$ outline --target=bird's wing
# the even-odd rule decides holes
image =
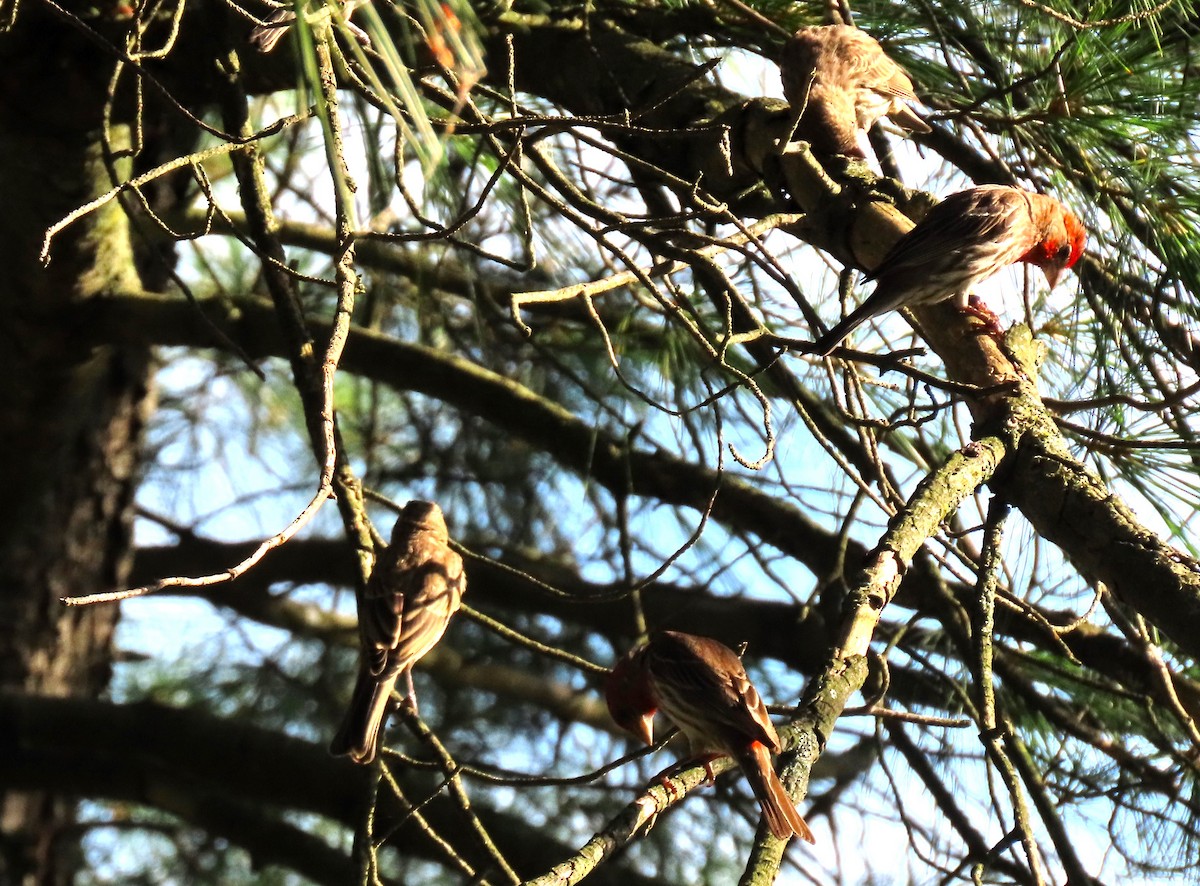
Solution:
[[[364,653],[368,658],[372,673],[377,676],[398,671],[428,652],[441,637],[450,618],[459,608],[465,580],[461,557],[430,532],[415,527],[409,537],[397,538],[378,559],[359,607],[360,630]]]
[[[465,584],[461,558],[444,544],[431,544],[421,559],[407,574],[409,584],[395,644],[396,655],[408,662],[421,658],[440,640],[450,619],[459,608]]]
[[[932,208],[916,227],[896,243],[880,262],[864,279],[868,281],[875,279],[878,272],[886,269],[889,273],[908,268],[924,266],[936,259],[941,259],[958,244],[965,246],[983,242],[1002,242],[1022,211],[1028,215],[1028,203],[1022,199],[1010,199],[1005,192],[1021,193],[1012,188],[985,186],[953,194]]]
[[[779,749],[778,737],[767,715],[766,707],[735,653],[723,644],[708,638],[662,631],[652,639],[647,664],[665,713],[678,721],[680,710],[702,712],[706,725],[717,729],[727,738],[737,737],[761,741],[773,750]],[[676,722],[686,732],[690,732],[687,722]]]

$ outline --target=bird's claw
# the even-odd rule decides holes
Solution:
[[[1000,325],[1000,317],[989,308],[975,295],[971,295],[967,304],[960,307],[963,313],[980,321],[980,325],[975,326],[971,331],[971,335],[988,335],[997,339],[1002,338],[1004,332]]]
[[[672,802],[679,796],[674,786],[670,781],[670,777],[665,771],[659,778],[659,784],[666,790]]]
[[[704,784],[715,784],[716,775],[711,765],[722,755],[714,755],[683,760],[669,767],[658,776],[659,782],[674,801],[678,793],[670,780],[674,776],[697,765],[702,765],[706,774]]]

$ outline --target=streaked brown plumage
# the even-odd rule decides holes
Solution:
[[[264,24],[254,26],[249,35],[249,43],[262,53],[270,53],[285,34],[289,32],[296,18],[294,7],[290,3],[276,9],[265,20]],[[356,9],[371,0],[340,0],[341,6],[340,14],[347,28],[362,45],[370,47],[371,43],[369,36],[348,20]],[[332,18],[331,2],[339,2],[339,0],[314,3],[314,10],[305,17],[312,28]]]
[[[750,681],[737,655],[725,645],[710,638],[673,631],[659,631],[616,663],[605,684],[605,697],[614,722],[648,744],[653,744],[653,716],[659,709],[686,735],[692,757],[708,762],[724,755],[736,759],[761,806],[771,833],[782,840],[794,834],[811,843],[815,840],[772,767],[771,754],[781,751],[780,741],[762,699]]]
[[[411,685],[411,667],[433,648],[442,637],[450,619],[458,609],[466,582],[461,556],[450,549],[448,533],[441,509],[436,503],[414,500],[405,506],[393,528],[389,546],[380,555],[358,604],[360,643],[360,666],[349,709],[329,748],[334,755],[349,755],[356,763],[369,764],[376,756],[380,731],[389,708],[392,692],[401,674],[408,680],[409,700],[415,706]]]
[[[1009,186],[985,185],[953,194],[932,209],[914,228],[897,241],[866,279],[878,282],[875,291],[854,311],[814,343],[815,353],[828,356],[856,327],[874,317],[890,311],[959,297],[965,306],[970,289],[1010,264],[1020,261],[1039,266],[1052,288],[1065,270],[1071,268],[1081,256],[1087,235],[1077,217],[1052,197]]]
[[[795,136],[808,142],[817,153],[865,157],[858,140],[858,132],[868,130],[884,115],[901,127],[911,131],[928,131],[930,127],[910,109],[909,104],[917,101],[911,80],[902,68],[886,55],[878,43],[861,29],[845,25],[826,25],[801,28],[785,43],[780,64],[784,93],[798,119]]]

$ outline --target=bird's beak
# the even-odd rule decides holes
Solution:
[[[648,746],[654,745],[653,730],[653,723],[654,715],[652,713],[642,716],[637,722],[635,728],[630,730]]]
[[[1062,268],[1055,266],[1043,266],[1042,271],[1048,282],[1050,289],[1054,289],[1062,273]]]

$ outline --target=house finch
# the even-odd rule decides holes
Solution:
[[[458,610],[466,582],[461,557],[450,549],[447,528],[438,504],[416,500],[408,502],[394,525],[389,546],[379,557],[358,604],[360,643],[360,665],[349,709],[329,748],[334,755],[348,754],[356,763],[368,764],[376,757],[379,732],[387,712],[393,688],[403,673],[409,686],[406,701],[416,707],[411,678],[411,667],[440,641],[452,615]]]
[[[249,42],[261,53],[269,53],[289,29],[296,18],[295,8],[289,4],[278,8],[265,20],[264,24],[255,26],[249,34]],[[348,20],[356,9],[371,0],[328,0],[307,16],[306,20],[313,29],[332,18],[332,3],[340,2],[342,18],[346,26],[360,43],[365,46],[371,46],[369,35]]]
[[[760,804],[771,832],[780,840],[795,834],[811,843],[815,841],[772,767],[770,755],[781,750],[779,739],[764,704],[735,652],[716,640],[680,632],[660,631],[618,661],[605,683],[606,703],[615,722],[648,744],[653,744],[653,715],[659,709],[678,726],[689,742],[691,757],[709,762],[724,755],[736,759]]]
[[[860,306],[815,342],[815,353],[828,356],[855,328],[872,317],[897,309],[942,301],[956,296],[965,303],[970,288],[1018,260],[1039,266],[1052,289],[1065,269],[1071,268],[1082,255],[1086,233],[1077,217],[1051,197],[1008,186],[988,185],[954,193],[932,209],[917,225],[892,246],[874,270],[865,279],[878,281],[875,291]],[[991,313],[972,308],[973,314]]]
[[[929,131],[929,127],[908,107],[908,103],[917,101],[912,82],[902,68],[887,56],[877,42],[862,30],[846,25],[827,25],[801,28],[785,43],[780,64],[784,93],[798,120],[796,133],[820,153],[841,154],[866,159],[858,143],[858,130],[867,131],[884,115],[903,128],[912,131]]]

